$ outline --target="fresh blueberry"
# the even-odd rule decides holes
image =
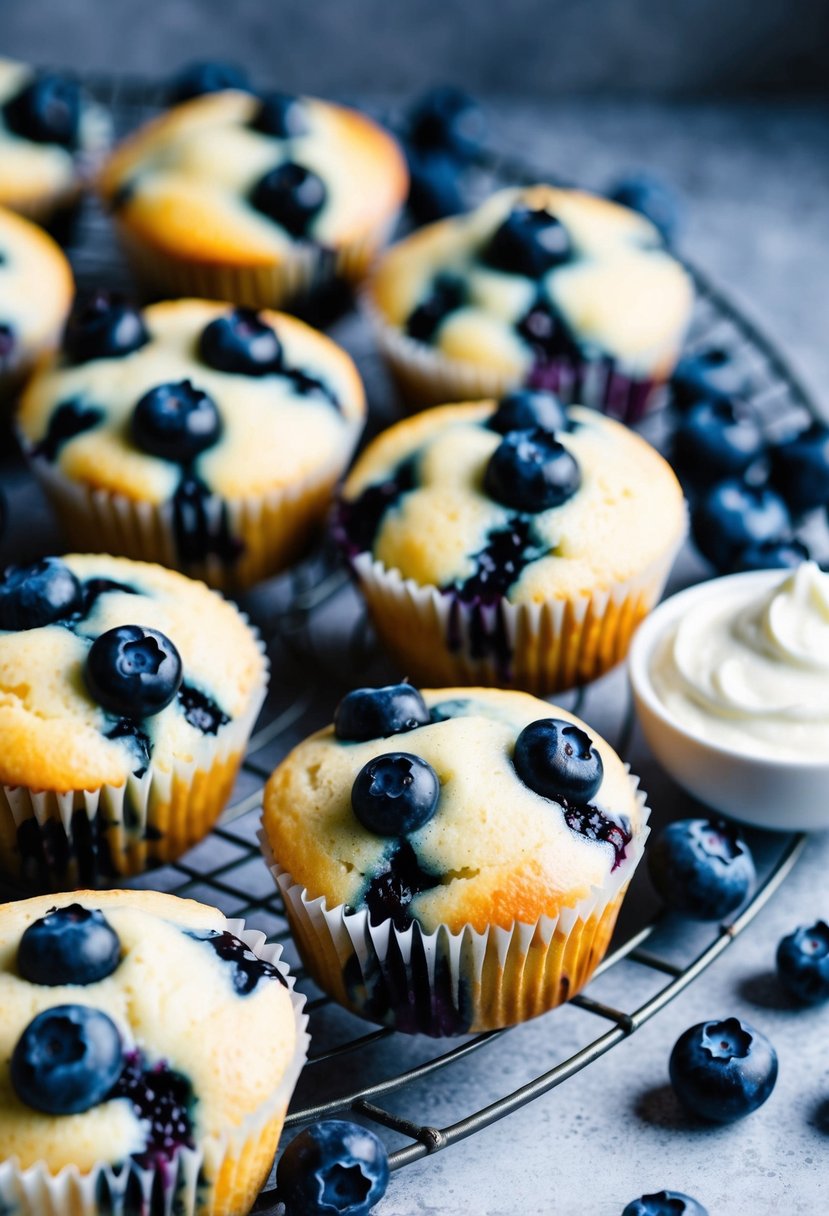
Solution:
[[[205,327],[199,339],[199,356],[208,366],[224,372],[256,376],[272,373],[280,367],[282,356],[281,344],[273,328],[263,320],[256,311],[245,308],[236,308],[227,314],[216,318]]]
[[[49,73],[38,75],[4,103],[3,113],[6,124],[14,133],[26,139],[40,143],[56,144],[72,150],[77,146],[81,113],[81,92],[79,84],[73,79]]]
[[[771,569],[793,569],[812,557],[809,548],[799,540],[793,540],[761,542],[741,550],[732,566],[733,572],[744,572]]]
[[[461,212],[465,209],[465,202],[461,181],[463,170],[454,157],[440,150],[424,150],[409,146],[406,151],[410,180],[408,207],[415,222],[421,224],[430,223]]]
[[[351,798],[352,808],[357,819],[371,832],[385,836],[399,836],[416,831],[430,821],[437,809],[440,793],[440,781],[433,768],[422,757],[402,752],[394,752],[378,756],[366,763],[357,775],[353,784]]]
[[[124,625],[106,631],[94,641],[87,656],[85,674],[88,688],[95,700],[108,712],[134,719],[139,719],[159,713],[174,700],[182,679],[182,663],[178,650],[162,632],[136,625]]]
[[[17,343],[17,339],[15,329],[10,322],[0,322],[0,368],[5,368],[8,364],[14,354]]]
[[[809,428],[790,440],[771,449],[771,481],[796,516],[816,508],[829,506],[829,426],[815,421]]]
[[[170,461],[188,463],[217,442],[222,434],[222,420],[216,405],[208,394],[196,388],[189,380],[164,384],[151,388],[138,402],[133,411],[131,421],[131,435],[136,446],[146,453]]]
[[[277,91],[271,91],[262,96],[259,106],[250,123],[252,128],[267,135],[282,139],[299,137],[308,133],[309,125],[307,110],[302,100],[293,95]]]
[[[359,742],[387,737],[413,730],[430,722],[429,711],[419,691],[406,683],[375,688],[359,688],[348,693],[337,706],[334,718],[335,735],[339,740]]]
[[[708,1216],[707,1210],[695,1199],[683,1193],[663,1190],[659,1192],[642,1196],[630,1202],[624,1209],[621,1216]]]
[[[475,100],[462,90],[452,86],[442,86],[431,89],[416,100],[409,113],[407,127],[407,139],[415,148],[430,152],[438,151],[446,153],[461,161],[474,159],[482,149],[486,137],[487,123],[484,112]]]
[[[431,340],[441,324],[450,313],[463,306],[466,298],[466,287],[463,281],[449,274],[443,274],[436,277],[427,296],[413,311],[408,318],[406,325],[407,334],[418,341],[427,342]]]
[[[780,941],[776,956],[778,976],[785,989],[798,1001],[804,1004],[818,1004],[829,1000],[829,925],[822,920],[808,927],[800,927]]]
[[[523,511],[534,513],[560,506],[577,492],[581,484],[581,475],[578,463],[571,453],[548,431],[537,428],[533,430],[511,432],[504,437],[489,459],[484,476],[484,489],[489,496],[504,505]]]
[[[518,389],[508,394],[499,401],[496,409],[486,423],[489,428],[503,435],[513,431],[540,429],[552,432],[566,430],[570,425],[566,407],[554,393],[538,389]]]
[[[700,1023],[686,1030],[677,1041],[670,1056],[669,1068],[671,1082],[679,1100],[694,1113],[715,1122],[728,1123],[750,1114],[766,1101],[774,1088],[778,1070],[777,1055],[769,1039],[750,1025],[732,1017]]]
[[[747,844],[731,825],[720,819],[683,819],[667,825],[652,843],[648,852],[649,872],[654,885],[667,906],[675,911],[700,920],[722,920],[744,903],[753,888],[756,876],[753,860]]]
[[[251,204],[297,239],[305,237],[312,222],[326,202],[327,190],[321,178],[311,170],[290,160],[281,164],[266,173],[254,186],[251,195]]]
[[[4,571],[0,584],[0,630],[18,631],[45,626],[67,618],[80,610],[82,605],[82,591],[80,582],[63,562],[55,558],[45,558],[27,566],[10,566]]]
[[[124,1062],[122,1041],[118,1029],[106,1013],[88,1006],[67,1004],[47,1009],[36,1016],[28,1025],[14,1048],[10,1067],[12,1085],[19,1099],[30,1108],[51,1115],[68,1115],[82,1113],[98,1105],[106,1099],[119,1078]]]
[[[534,279],[542,276],[549,270],[570,260],[572,253],[570,237],[562,223],[544,209],[532,210],[524,206],[516,206],[497,229],[483,252],[483,260],[493,268]]]
[[[60,908],[55,908],[27,927],[20,940],[17,959],[18,971],[22,978],[34,984],[49,986],[94,984],[112,974],[120,962],[120,942],[117,934],[100,910],[85,908],[77,903]]]
[[[699,550],[718,570],[728,571],[739,558],[741,551],[757,544],[787,540],[790,534],[791,520],[784,501],[770,488],[753,486],[736,479],[729,479],[715,485],[702,498],[692,513],[692,532]]]
[[[287,1216],[366,1216],[385,1194],[389,1177],[387,1152],[379,1138],[360,1125],[342,1120],[324,1120],[308,1127],[291,1141],[279,1159],[276,1172],[277,1194],[285,1206]]]
[[[177,104],[201,95],[232,89],[250,91],[248,74],[243,68],[231,63],[220,61],[201,61],[187,65],[177,73],[170,85],[168,96],[171,104]]]
[[[714,347],[682,358],[675,371],[671,383],[673,404],[682,411],[701,400],[724,399],[731,401],[748,393],[747,375],[732,358],[728,351]]]
[[[697,401],[680,420],[673,435],[672,462],[683,477],[696,486],[704,486],[726,478],[743,474],[764,450],[765,444],[762,431],[755,418],[737,403],[722,398]]]
[[[116,292],[97,291],[91,297],[76,303],[68,321],[63,340],[63,349],[69,361],[75,365],[98,359],[124,357],[143,347],[150,339],[140,311],[129,303],[124,296]]]
[[[595,796],[602,782],[603,766],[601,755],[586,732],[572,722],[554,718],[536,720],[521,731],[515,745],[513,761],[517,772],[523,783],[543,797],[556,801],[562,799],[578,804],[586,804]]]
[[[622,179],[615,183],[608,192],[609,199],[643,215],[656,227],[667,244],[673,244],[681,227],[682,213],[681,201],[673,188],[659,178],[648,173],[639,173]]]

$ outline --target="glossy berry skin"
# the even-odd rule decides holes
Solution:
[[[15,134],[37,143],[55,144],[73,150],[77,145],[81,113],[81,90],[75,79],[44,73],[37,76],[18,93],[6,101],[3,107],[3,113],[6,124]]]
[[[430,152],[441,151],[459,161],[467,161],[474,158],[481,151],[486,135],[487,122],[483,110],[473,98],[462,90],[452,86],[440,86],[430,90],[417,99],[408,115],[407,134],[408,142],[416,149]]]
[[[227,314],[216,318],[205,327],[199,339],[199,356],[208,366],[223,372],[253,376],[267,375],[278,370],[282,360],[282,349],[280,341],[273,329],[253,309],[237,308]]]
[[[18,631],[42,627],[67,618],[80,609],[82,601],[82,593],[79,581],[67,566],[57,558],[45,558],[27,566],[10,566],[4,571],[0,584],[0,630]]]
[[[714,347],[684,357],[679,363],[671,380],[672,402],[681,412],[701,400],[723,399],[731,401],[745,394],[748,386],[745,373],[732,358],[728,351]]]
[[[83,908],[79,903],[52,910],[26,928],[20,940],[17,958],[18,972],[23,979],[42,986],[87,985],[96,983],[113,973],[117,967],[121,956],[120,939],[100,910]]]
[[[728,479],[712,487],[701,499],[692,513],[692,532],[699,551],[720,571],[728,571],[738,562],[741,551],[758,544],[783,541],[789,538],[791,520],[785,503],[775,492],[767,488],[753,486],[736,479]]]
[[[423,150],[410,146],[405,148],[410,177],[410,190],[408,200],[408,207],[412,217],[419,224],[429,223],[461,212],[466,208],[461,178],[462,168],[453,156],[441,150]]]
[[[484,489],[489,496],[502,504],[525,512],[534,513],[560,506],[577,492],[581,484],[581,475],[578,463],[569,451],[547,431],[537,428],[530,431],[514,431],[506,435],[490,457],[484,477]]]
[[[68,360],[75,365],[98,359],[124,357],[143,347],[150,339],[140,312],[119,293],[100,291],[74,307],[63,338],[63,350]]]
[[[335,735],[339,740],[359,742],[388,737],[413,730],[430,722],[430,713],[419,691],[408,684],[402,683],[376,688],[359,688],[347,694],[340,702],[335,711],[334,722]]]
[[[554,432],[569,429],[570,425],[566,407],[554,393],[539,389],[518,389],[508,394],[500,400],[495,411],[487,422],[488,428],[504,435],[514,431],[520,431],[538,429]]]
[[[782,939],[778,946],[776,958],[778,976],[783,986],[794,999],[805,1005],[816,1005],[829,1000],[829,925],[823,921],[817,921],[814,925],[799,928]]]
[[[656,227],[666,244],[670,245],[674,243],[681,227],[682,215],[682,206],[678,195],[672,187],[656,176],[645,173],[639,173],[618,180],[608,192],[608,197],[613,201],[640,213]]]
[[[385,1194],[389,1178],[387,1151],[379,1138],[362,1126],[342,1120],[324,1120],[308,1127],[291,1141],[279,1159],[276,1176],[278,1198],[285,1204],[286,1216],[366,1216]]]
[[[12,1085],[21,1102],[33,1109],[51,1115],[68,1115],[81,1113],[98,1105],[106,1099],[121,1074],[124,1061],[122,1040],[115,1024],[104,1012],[87,1006],[66,1004],[47,1009],[36,1016],[27,1026],[13,1050],[10,1069]]]
[[[683,1193],[663,1190],[659,1192],[642,1196],[630,1202],[624,1209],[621,1216],[708,1216],[708,1211],[698,1201]]]
[[[704,486],[729,477],[742,475],[764,450],[765,442],[761,429],[754,417],[727,399],[710,399],[696,402],[681,419],[674,433],[673,440],[672,462],[682,476],[695,486]]]
[[[222,420],[216,405],[208,394],[196,388],[189,380],[159,385],[149,390],[136,404],[131,419],[131,434],[133,441],[143,452],[169,461],[188,463],[217,442],[222,434]]]
[[[462,281],[450,275],[445,274],[436,276],[427,295],[413,310],[406,322],[406,331],[409,336],[419,341],[427,342],[431,341],[441,324],[450,313],[463,305],[466,297],[466,289]]]
[[[564,264],[572,257],[572,249],[569,235],[560,221],[543,209],[533,210],[520,206],[514,208],[493,235],[483,254],[484,261],[493,268],[534,279],[538,278],[554,267]]]
[[[718,819],[683,819],[667,825],[651,844],[647,854],[650,875],[655,888],[670,909],[693,918],[706,921],[722,920],[744,903],[754,886],[756,877],[752,856],[746,843],[728,822]]]
[[[263,95],[258,108],[250,124],[253,129],[265,134],[282,139],[294,138],[306,134],[309,129],[308,116],[303,102],[294,95],[276,91],[271,91]]]
[[[268,172],[256,183],[251,194],[252,205],[286,230],[295,238],[300,239],[306,236],[310,225],[325,203],[327,196],[327,189],[321,178],[311,170],[294,162],[284,162]]]
[[[182,681],[182,661],[174,644],[161,632],[136,625],[125,625],[108,630],[99,636],[92,645],[87,657],[85,673],[87,685],[93,698],[108,712],[132,719],[139,719],[157,714],[174,700]]]
[[[816,421],[805,432],[771,449],[771,480],[774,487],[783,497],[793,514],[798,515],[820,507],[829,507],[829,427]]]
[[[793,569],[811,558],[811,553],[807,546],[798,539],[765,542],[750,546],[740,551],[732,566],[733,572],[745,572],[772,569]]]
[[[201,95],[232,89],[250,91],[249,79],[246,71],[237,65],[221,61],[203,61],[189,64],[177,73],[170,86],[169,93],[170,104],[177,104]]]
[[[351,802],[355,817],[370,831],[381,836],[399,836],[416,831],[430,821],[437,809],[440,793],[440,782],[433,768],[423,758],[404,752],[394,752],[381,755],[369,761],[358,773],[352,788]]]
[[[677,1041],[670,1056],[669,1069],[672,1086],[682,1104],[697,1115],[714,1122],[728,1123],[744,1117],[760,1107],[770,1096],[777,1078],[778,1062],[776,1052],[767,1037],[748,1024],[734,1018],[700,1023],[686,1030]]]
[[[515,768],[523,783],[543,797],[556,801],[562,799],[577,804],[586,804],[598,792],[603,776],[603,762],[591,739],[581,728],[566,720],[547,718],[535,721],[523,729],[516,742],[513,759]]]

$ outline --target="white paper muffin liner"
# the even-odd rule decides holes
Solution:
[[[278,863],[264,829],[259,834],[265,858],[280,892],[299,953],[316,983],[338,1002],[360,1016],[407,1033],[422,1033],[435,1037],[493,1030],[525,1021],[565,1002],[587,983],[607,949],[624,893],[643,854],[650,811],[637,777],[628,774],[638,807],[639,829],[627,847],[625,857],[601,887],[592,887],[588,894],[554,916],[542,916],[532,924],[516,921],[510,929],[493,926],[482,932],[468,925],[456,932],[443,925],[428,934],[417,922],[400,931],[389,919],[373,927],[367,909],[351,910],[342,904],[329,908],[325,897],[313,897]]]
[[[263,933],[245,928],[243,920],[228,920],[226,929],[242,940],[261,960],[275,965],[285,980],[291,1001],[297,1040],[293,1057],[279,1085],[261,1107],[221,1137],[212,1137],[196,1149],[181,1149],[170,1163],[152,1170],[133,1163],[120,1168],[103,1163],[86,1173],[71,1165],[54,1174],[43,1161],[22,1170],[15,1159],[0,1162],[0,1210],[14,1216],[244,1216],[271,1167],[288,1104],[307,1057],[310,1040],[304,995],[295,991],[295,982],[279,944],[268,944]]]

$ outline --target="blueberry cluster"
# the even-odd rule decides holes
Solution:
[[[31,79],[14,95],[6,99],[2,107],[3,119],[8,128],[22,138],[38,143],[56,145],[72,151],[78,147],[82,106],[82,93],[78,82],[70,77],[43,72]]]
[[[322,178],[310,168],[292,159],[285,159],[267,171],[253,186],[249,195],[251,205],[283,228],[295,239],[308,239],[310,227],[328,199],[328,190]],[[253,130],[280,141],[288,141],[307,134],[310,128],[310,118],[306,104],[298,98],[279,91],[262,95],[250,125]]]
[[[466,206],[464,180],[469,167],[481,152],[486,133],[487,122],[483,111],[476,101],[462,90],[448,85],[429,90],[414,103],[404,120],[403,142],[410,175],[410,191],[408,206],[412,219],[419,224],[431,222],[464,211]]]

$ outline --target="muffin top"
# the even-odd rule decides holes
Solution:
[[[564,407],[552,394],[521,389],[500,401],[441,406],[404,420],[383,433],[363,453],[346,481],[337,521],[337,531],[352,559],[366,553],[404,578],[451,593],[466,601],[530,603],[589,593],[638,575],[680,543],[685,531],[685,509],[681,489],[669,465],[649,444],[619,423],[582,407]]]
[[[367,908],[373,924],[390,918],[401,929],[414,920],[429,932],[444,924],[456,932],[468,923],[481,932],[491,925],[532,924],[631,874],[643,836],[645,815],[624,765],[605,741],[569,712],[522,693],[487,689],[441,689],[419,693],[406,684],[349,694],[338,708],[335,724],[316,733],[296,747],[269,778],[264,801],[264,830],[277,861],[312,898],[324,897],[329,907]]]
[[[59,247],[41,228],[0,207],[0,375],[29,363],[47,346],[56,345],[71,304],[74,288],[70,266]]]
[[[105,783],[121,787],[129,777],[141,781],[150,766],[169,773],[177,763],[199,762],[238,718],[255,713],[264,690],[266,663],[256,637],[235,607],[197,581],[155,565],[99,555],[71,555],[6,569],[0,588],[0,783],[38,790],[95,790]]]
[[[442,356],[524,379],[540,366],[555,359],[612,358],[633,378],[664,374],[674,359],[690,315],[692,291],[689,275],[664,249],[657,229],[641,215],[594,195],[541,185],[529,188],[501,190],[472,213],[433,224],[394,246],[382,259],[370,284],[370,299],[385,321]]]
[[[0,1161],[15,1158],[24,1169],[42,1160],[53,1174],[68,1164],[87,1172],[99,1162],[161,1166],[183,1148],[200,1147],[231,1132],[266,1105],[292,1063],[298,1046],[298,1030],[286,982],[275,966],[257,958],[229,929],[223,913],[201,904],[154,892],[122,891],[78,891],[0,905]]]
[[[0,203],[15,209],[27,209],[46,197],[57,197],[72,190],[79,175],[87,170],[89,161],[104,149],[109,140],[110,126],[104,111],[86,96],[75,79],[49,72],[38,72],[29,66],[6,59],[0,59]]]
[[[102,174],[101,187],[105,199],[132,231],[174,257],[250,266],[278,264],[298,241],[336,247],[389,227],[406,196],[408,180],[404,159],[394,139],[370,119],[356,111],[321,101],[275,93],[259,98],[240,91],[224,91],[188,100],[127,139],[116,151]]]

